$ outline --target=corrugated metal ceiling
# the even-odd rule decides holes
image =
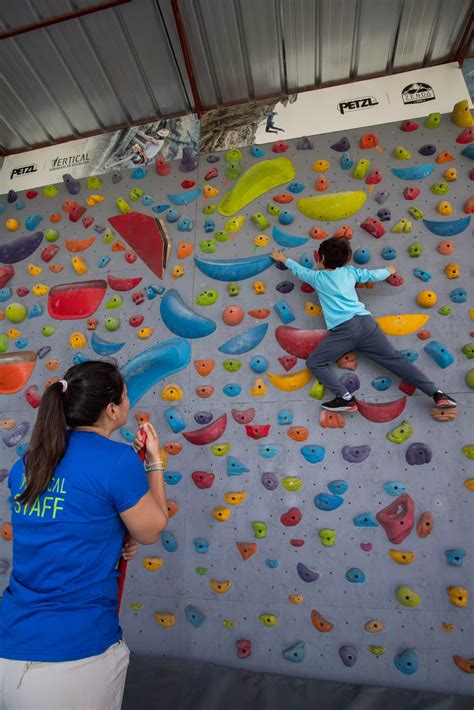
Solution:
[[[0,150],[14,152],[163,117],[262,98],[277,97],[302,90],[453,60],[467,25],[472,19],[472,0],[265,0],[123,0],[122,5],[0,40]],[[18,0],[0,3],[0,26],[3,32],[102,4],[99,0]],[[189,77],[176,23],[176,6],[180,13],[196,85]]]

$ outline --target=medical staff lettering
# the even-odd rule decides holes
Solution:
[[[58,512],[64,510],[63,504],[65,500],[64,496],[68,493],[65,488],[65,478],[53,478],[50,484],[43,494],[36,499],[32,506],[19,503],[16,499],[20,494],[15,495],[12,504],[12,509],[14,513],[45,518],[56,519]],[[19,491],[24,489],[26,485],[26,479],[23,474]],[[53,493],[57,495],[47,495],[47,493]]]

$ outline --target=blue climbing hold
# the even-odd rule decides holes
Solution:
[[[193,339],[206,337],[216,330],[216,325],[213,320],[193,311],[189,305],[185,303],[179,292],[175,289],[168,289],[161,301],[160,306],[160,314],[163,322],[170,331],[178,336]]]
[[[196,537],[193,541],[196,553],[200,554],[204,554],[208,552],[209,551],[210,543],[205,539],[200,537]]]
[[[0,289],[0,302],[4,302],[8,300],[12,297],[12,289],[8,286],[6,286]]]
[[[344,153],[341,157],[340,164],[342,169],[344,170],[348,170],[352,168],[353,166],[353,162],[351,158],[348,153]]]
[[[268,329],[268,324],[264,323],[256,326],[230,339],[218,348],[219,351],[225,354],[243,354],[257,347],[263,341]]]
[[[288,190],[294,194],[297,194],[301,192],[305,189],[305,185],[299,182],[293,182],[288,185]]]
[[[410,362],[413,363],[417,361],[419,357],[419,355],[416,351],[409,349],[403,349],[398,352],[402,355]]]
[[[261,148],[261,147],[254,144],[254,145],[251,146],[250,151],[252,157],[259,158],[264,157],[265,153],[264,149]]]
[[[16,340],[15,339],[14,344],[17,349],[21,350],[26,348],[28,344],[28,340],[24,338],[20,338]]]
[[[396,497],[400,495],[406,491],[406,485],[401,482],[395,481],[390,481],[385,483],[384,483],[383,487],[385,492],[389,495]]]
[[[43,219],[44,218],[40,215],[36,214],[37,215],[30,215],[26,218],[25,222],[25,226],[29,231],[33,231],[42,223]]]
[[[317,508],[323,511],[331,511],[336,509],[341,506],[344,502],[344,500],[341,496],[323,493],[319,493],[314,499],[314,503]]]
[[[146,195],[142,198],[142,204],[145,206],[151,206],[154,202],[154,198],[150,196]]]
[[[196,188],[193,190],[187,190],[184,192],[177,194],[168,194],[168,198],[172,204],[179,206],[187,205],[193,202],[198,199],[202,192],[201,188]]]
[[[386,247],[382,250],[381,255],[384,260],[393,260],[397,258],[397,253],[395,248],[389,246],[387,247]]]
[[[312,269],[314,262],[311,257],[307,254],[306,253],[302,253],[299,257],[299,261],[300,265],[306,268]]]
[[[273,307],[283,324],[288,324],[294,321],[296,317],[288,304],[285,301],[281,300],[274,303]]]
[[[463,232],[468,228],[471,220],[470,215],[457,220],[447,221],[435,221],[423,219],[424,226],[435,235],[440,236],[454,236]]]
[[[258,447],[258,452],[260,456],[266,459],[271,459],[278,455],[279,450],[277,444],[263,444]]]
[[[179,217],[179,213],[175,210],[171,208],[169,209],[168,209],[165,215],[165,218],[168,223],[174,223],[178,221]]]
[[[266,566],[270,568],[271,569],[276,569],[279,565],[279,564],[278,560],[272,559],[266,559],[265,562]]]
[[[187,605],[185,608],[185,616],[187,621],[197,628],[202,625],[206,618],[205,614],[192,605]]]
[[[164,212],[169,209],[170,205],[168,204],[158,204],[152,208],[152,210],[155,214],[159,214]]]
[[[440,368],[444,369],[451,365],[454,361],[453,357],[446,347],[437,341],[434,340],[424,346],[425,352],[432,357],[434,361],[438,364]]]
[[[294,220],[294,216],[292,212],[288,210],[284,210],[279,214],[278,218],[279,222],[283,225],[290,225]]]
[[[137,167],[132,171],[131,176],[131,178],[137,180],[146,178],[147,172],[143,167]]]
[[[135,433],[133,430],[126,428],[128,427],[123,427],[121,428],[120,429],[120,434],[127,442],[131,443],[133,442],[135,437]]]
[[[215,230],[215,224],[214,220],[210,218],[206,218],[204,222],[204,232],[208,234],[214,232]]]
[[[182,479],[182,475],[180,472],[172,471],[165,471],[164,476],[164,480],[166,484],[171,485],[177,485]]]
[[[396,655],[394,659],[394,663],[398,670],[407,675],[413,674],[417,671],[418,665],[418,658],[416,652],[412,649],[406,649],[406,650]]]
[[[415,268],[413,271],[414,276],[425,282],[428,282],[432,277],[430,273],[419,268]]]
[[[294,417],[294,415],[292,411],[287,409],[283,409],[281,410],[280,410],[277,416],[278,424],[282,426],[291,425],[293,421]]]
[[[282,654],[286,660],[295,663],[299,663],[304,661],[306,654],[306,650],[305,645],[303,641],[300,641],[283,650]]]
[[[328,489],[332,494],[339,495],[343,495],[348,490],[349,486],[348,482],[344,480],[334,480],[327,484]]]
[[[366,577],[363,571],[355,567],[348,570],[345,575],[346,580],[352,583],[360,584],[366,582]]]
[[[303,456],[308,463],[314,464],[318,463],[324,460],[325,456],[325,447],[318,445],[309,444],[311,445],[306,445],[301,448],[300,451]]]
[[[223,393],[227,396],[232,398],[237,396],[240,395],[240,394],[242,390],[242,386],[238,384],[234,383],[227,383],[223,388]]]
[[[291,248],[301,246],[305,244],[309,241],[309,238],[290,235],[285,232],[276,225],[274,225],[272,231],[272,236],[274,240],[279,246]]]
[[[172,532],[166,530],[161,533],[161,542],[166,551],[171,552],[175,552],[178,548],[178,544],[177,540],[175,536]]]
[[[73,365],[83,364],[81,363],[86,362],[90,361],[90,358],[82,353],[78,352],[73,356],[72,361]]]
[[[474,160],[474,143],[471,143],[465,147],[461,152],[461,156],[462,155],[472,160]]]
[[[177,407],[172,407],[165,410],[164,415],[167,422],[170,427],[174,433],[178,433],[182,431],[186,428],[186,424],[182,415],[180,411]]]
[[[188,218],[189,217],[182,216],[178,222],[177,229],[181,232],[188,232],[192,231],[193,227],[193,223],[192,219]]]
[[[375,390],[380,391],[385,391],[391,387],[392,383],[391,378],[384,376],[380,376],[375,378],[371,381],[371,385]]]
[[[447,563],[453,566],[462,566],[464,562],[465,557],[467,553],[465,549],[461,548],[454,548],[452,549],[445,550],[445,552]]]
[[[228,476],[236,476],[241,475],[249,471],[248,467],[247,467],[235,458],[231,456],[228,456],[226,461],[227,473]]]
[[[255,256],[238,259],[216,260],[211,260],[195,257],[194,261],[199,270],[207,276],[216,280],[233,282],[248,279],[264,271],[268,268],[273,265],[274,261],[269,254]]]
[[[455,303],[465,303],[467,300],[467,295],[468,297],[467,291],[463,288],[457,288],[450,292],[450,299]]]
[[[357,515],[353,518],[353,522],[355,526],[360,527],[380,527],[375,517],[372,513],[368,512],[366,513],[362,513]]]
[[[22,443],[17,445],[16,449],[16,453],[18,457],[22,458],[26,453],[28,449],[28,444],[26,443]]]
[[[125,341],[121,342],[111,342],[104,339],[97,335],[98,334],[94,331],[91,338],[91,346],[94,351],[99,355],[104,356],[112,355],[119,351],[125,345]]]
[[[105,255],[99,260],[98,265],[99,268],[104,268],[107,266],[111,259],[110,255]]]
[[[369,262],[371,258],[371,253],[369,249],[365,248],[359,248],[354,252],[353,257],[354,261],[358,264],[365,264]]]
[[[251,370],[257,373],[261,373],[265,372],[268,368],[269,363],[266,357],[262,355],[257,355],[252,358],[250,362],[250,366]]]
[[[392,173],[397,177],[404,180],[420,180],[425,178],[432,174],[436,164],[430,163],[424,163],[426,164],[417,165],[406,168],[392,168]]]

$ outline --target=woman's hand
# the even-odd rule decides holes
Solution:
[[[280,262],[284,264],[286,262],[287,258],[283,253],[277,250],[273,249],[271,253],[271,256],[275,261]]]
[[[138,543],[132,538],[127,534],[122,551],[122,558],[128,561],[135,557],[138,551]]]
[[[136,433],[133,446],[137,453],[143,448],[145,435],[146,437],[145,447],[146,447],[145,459],[147,463],[156,462],[161,461],[160,443],[158,434],[153,426],[150,422],[146,422],[140,426]]]

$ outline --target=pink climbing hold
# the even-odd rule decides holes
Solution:
[[[243,659],[248,658],[251,654],[251,644],[250,640],[245,640],[241,639],[236,641],[236,645],[237,649],[238,657]]]
[[[386,279],[386,283],[392,286],[397,287],[401,286],[404,284],[404,280],[402,276],[400,274],[396,273],[391,275]]]
[[[236,422],[243,425],[246,425],[253,421],[254,417],[255,419],[256,411],[254,407],[248,409],[239,411],[240,410],[232,409],[231,412],[233,417]]]
[[[394,501],[376,514],[376,518],[379,523],[384,529],[390,542],[398,545],[409,535],[414,526],[414,503],[409,494],[404,493]]]
[[[208,181],[218,176],[218,169],[216,168],[212,168],[205,174],[204,179],[204,181]]]
[[[10,280],[14,276],[15,272],[14,267],[10,264],[0,264],[0,288],[3,288]]]
[[[404,198],[407,200],[414,200],[418,197],[420,193],[420,189],[414,186],[409,186],[404,189],[403,194]]]
[[[278,359],[283,368],[288,372],[289,371],[295,366],[297,362],[297,358],[295,356],[289,355],[282,355],[284,356],[279,356]]]
[[[272,152],[277,153],[282,153],[287,152],[289,146],[288,145],[285,141],[281,140],[275,142],[272,148]]]
[[[280,346],[288,353],[302,359],[306,359],[309,355],[327,336],[327,330],[319,329],[312,330],[300,329],[289,326],[282,325],[277,327],[275,331],[275,337]]]
[[[406,404],[406,397],[402,397],[399,399],[391,402],[379,403],[370,403],[357,399],[358,411],[367,420],[377,423],[383,423],[391,421],[400,416],[404,409]]]
[[[35,409],[39,407],[41,399],[41,394],[39,389],[37,385],[31,385],[24,391],[25,398],[28,403],[31,407]]]

